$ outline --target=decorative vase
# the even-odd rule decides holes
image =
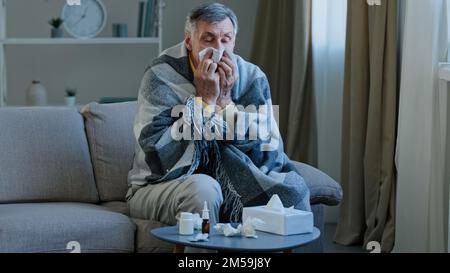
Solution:
[[[41,84],[39,80],[33,80],[27,91],[26,98],[28,107],[29,106],[43,106],[47,105],[47,91],[45,87]]]
[[[76,103],[76,96],[66,96],[65,98],[66,106],[71,107],[75,107]]]
[[[63,36],[63,29],[61,28],[52,28],[51,31],[51,37],[54,38],[62,38]]]

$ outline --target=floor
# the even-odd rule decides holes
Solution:
[[[324,235],[323,239],[324,253],[368,253],[361,247],[363,246],[345,246],[337,244],[333,242],[333,238],[336,230],[336,224],[334,224],[326,223],[324,229]]]

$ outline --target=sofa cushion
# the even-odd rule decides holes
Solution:
[[[86,130],[88,138],[97,186],[100,198],[103,202],[110,201],[124,201],[128,187],[127,180],[128,173],[132,166],[135,142],[133,134],[133,124],[136,114],[137,102],[129,102],[109,104],[99,104],[94,102],[87,105],[81,111],[85,118]]]
[[[105,202],[100,204],[100,206],[104,207],[114,212],[120,213],[125,215],[130,216],[130,210],[127,202],[119,201],[113,201],[109,202]]]
[[[310,203],[313,204],[319,204],[319,203],[332,206],[333,205],[338,205],[342,198],[342,189],[340,185],[333,179],[323,172],[313,167],[303,163],[291,161],[299,172],[303,177],[310,191]]]
[[[140,219],[135,218],[131,218],[132,222],[136,225],[135,244],[135,252],[140,253],[150,253],[154,252],[167,253],[172,253],[174,245],[170,243],[161,240],[157,238],[150,234],[150,231],[155,228],[167,226],[167,225],[157,221]],[[102,207],[105,207],[112,211],[124,214],[130,216],[128,203],[124,202],[112,201],[114,202],[106,202],[101,204]]]
[[[73,202],[98,202],[98,195],[95,184],[87,141],[85,134],[83,118],[75,108],[57,107],[14,107],[0,109],[0,203],[35,202],[64,201]]]
[[[76,203],[30,203],[28,204],[6,204],[0,205],[0,252],[71,252],[67,248],[67,244],[72,241],[80,243],[81,252],[134,252],[134,241],[135,225],[126,216],[95,205]]]

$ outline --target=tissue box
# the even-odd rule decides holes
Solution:
[[[258,206],[254,207],[243,207],[243,218],[244,222],[248,217],[258,218],[265,222],[264,224],[254,226],[256,230],[273,233],[281,235],[288,235],[308,233],[312,233],[313,229],[313,216],[312,212],[310,212],[292,209],[285,209],[284,213],[276,211],[266,209],[266,206]]]

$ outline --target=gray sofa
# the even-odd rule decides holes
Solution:
[[[171,244],[163,242],[149,235],[149,229],[165,225],[159,222],[130,218],[127,205],[124,199],[127,188],[127,175],[132,163],[135,142],[133,137],[132,126],[136,110],[136,102],[104,104],[91,103],[79,111],[74,108],[57,107],[39,108],[0,108],[0,252],[69,252],[68,243],[74,241],[79,242],[81,252],[171,252],[173,248]],[[305,164],[296,163],[311,190],[311,202],[313,206],[315,225],[323,230],[323,205],[337,205],[340,201],[342,193],[340,186],[325,174]],[[299,251],[318,252],[322,250],[321,239]]]

